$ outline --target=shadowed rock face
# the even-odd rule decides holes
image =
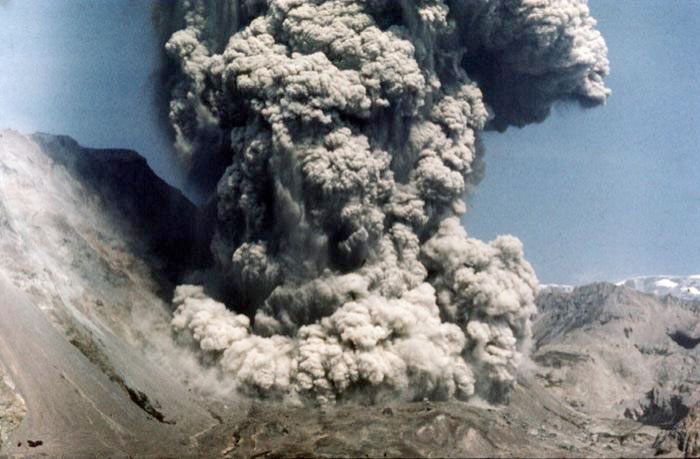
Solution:
[[[688,350],[693,349],[700,343],[700,338],[692,338],[682,331],[678,330],[673,333],[669,334],[669,337],[680,346]]]
[[[670,431],[662,433],[658,436],[654,444],[656,450],[655,455],[668,454],[675,456],[696,457],[700,456],[700,403],[691,408],[686,416],[673,427]]]
[[[42,152],[58,164],[64,166],[69,173],[98,196],[131,225],[157,257],[165,263],[164,271],[170,281],[175,282],[184,274],[184,270],[203,268],[212,261],[208,245],[212,234],[207,234],[198,210],[184,195],[158,177],[149,167],[145,159],[133,151],[118,149],[93,149],[81,147],[75,140],[65,136],[56,136],[39,133],[31,136],[31,140],[41,147]]]

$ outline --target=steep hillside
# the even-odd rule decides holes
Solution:
[[[214,419],[192,399],[172,371],[176,366],[165,361],[163,343],[169,343],[168,325],[171,285],[181,274],[176,268],[183,257],[197,258],[196,207],[154,175],[144,160],[133,152],[84,149],[68,138],[43,135],[25,136],[13,131],[1,131],[0,136],[0,279],[0,369],[4,375],[0,390],[0,406],[9,406],[0,418],[0,439],[5,440],[2,452],[26,454],[29,440],[43,442],[35,452],[51,454],[75,454],[93,451],[150,452],[187,450],[192,447],[188,435],[213,423]],[[146,354],[160,358],[158,366]],[[25,411],[26,417],[13,434]]]
[[[123,342],[120,350],[110,349],[101,358],[100,364],[93,359],[100,351],[99,338],[91,354],[81,352],[50,324],[42,312],[4,279],[0,278],[0,290],[3,294],[0,304],[0,316],[13,319],[0,321],[0,358],[27,406],[26,416],[11,434],[3,448],[4,453],[23,455],[32,451],[53,456],[66,455],[74,458],[83,455],[179,455],[192,453],[197,445],[193,432],[204,430],[215,422],[195,402],[179,384]]]

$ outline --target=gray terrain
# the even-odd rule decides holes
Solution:
[[[468,456],[621,457],[692,455],[697,443],[697,404],[700,400],[700,304],[670,296],[661,297],[610,284],[595,284],[568,290],[547,289],[539,295],[530,358],[523,365],[509,405],[492,406],[484,402],[437,401],[404,402],[385,400],[373,404],[299,405],[235,396],[194,360],[187,349],[175,345],[170,335],[170,301],[174,285],[187,276],[177,266],[207,266],[208,236],[199,223],[207,216],[156,176],[135,152],[84,149],[69,138],[0,131],[0,456],[135,457],[394,456],[460,457]]]
[[[534,349],[533,358],[538,365],[537,375],[554,395],[593,415],[636,419],[647,424],[670,427],[686,415],[690,407],[700,402],[700,347],[696,338],[700,337],[700,303],[686,301],[669,296],[660,298],[611,284],[594,284],[576,288],[571,293],[551,291],[540,294],[538,301],[539,312],[534,328]]]

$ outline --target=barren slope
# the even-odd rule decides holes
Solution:
[[[178,384],[172,384],[163,374],[135,360],[128,371],[140,371],[150,379],[149,390],[157,383],[161,385],[151,402],[160,405],[165,417],[163,422],[147,412],[64,338],[49,322],[41,311],[5,279],[0,278],[0,317],[12,319],[0,321],[0,360],[27,404],[27,415],[4,447],[3,452],[10,455],[23,455],[29,452],[74,457],[82,455],[179,455],[191,453],[196,440],[190,437],[197,428],[204,429],[208,421],[194,402],[190,400]],[[29,441],[42,443],[32,452]]]
[[[156,177],[139,156],[132,152],[84,149],[68,138],[43,135],[31,137],[4,130],[0,134],[0,292],[0,356],[8,378],[26,402],[27,416],[17,430],[3,446],[2,452],[26,454],[27,440],[43,440],[37,450],[72,455],[82,452],[139,454],[186,453],[192,445],[189,436],[215,423],[214,419],[190,397],[178,374],[173,374],[159,345],[169,341],[169,313],[166,301],[179,259],[193,256],[196,209],[183,197]],[[17,425],[8,421],[4,430],[6,434]],[[5,398],[11,401],[10,390],[5,383]],[[162,356],[156,363],[146,355]]]

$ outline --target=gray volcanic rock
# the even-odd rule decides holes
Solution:
[[[250,401],[223,415],[221,424],[210,430],[200,438],[201,450],[208,457],[519,457],[640,457],[653,455],[652,446],[657,429],[628,420],[592,420],[572,409],[550,395],[537,382],[522,377],[515,388],[511,403],[506,406],[491,406],[485,403],[467,403],[458,401],[434,402],[387,402],[376,405],[341,404],[320,409],[286,406],[264,401]]]
[[[577,288],[570,292],[549,290],[538,297],[539,314],[533,326],[535,350],[533,358],[542,368],[537,372],[545,385],[558,396],[569,400],[572,405],[592,414],[614,417],[624,416],[649,424],[669,427],[687,414],[688,408],[700,400],[700,348],[692,338],[700,335],[700,304],[669,297],[660,298],[611,284],[594,284]]]
[[[181,266],[205,266],[208,261],[207,235],[198,231],[199,211],[179,192],[162,181],[149,169],[145,160],[133,152],[122,150],[95,150],[81,147],[71,139],[43,134],[25,136],[13,131],[1,131],[0,136],[0,253],[7,262],[0,267],[16,285],[32,296],[42,308],[57,316],[67,308],[84,306],[85,310],[102,310],[114,304],[118,313],[130,310],[135,305],[149,303],[139,296],[151,296],[155,292],[168,301],[172,294],[172,283],[179,281],[183,274]]]
[[[202,226],[198,209],[177,190],[163,181],[149,168],[145,159],[133,151],[116,149],[93,149],[81,147],[76,141],[68,137],[38,133],[30,137],[55,164],[64,166],[67,172],[108,205],[105,210],[121,215],[146,243],[149,249],[165,264],[163,268],[171,281],[176,281],[183,273],[183,267],[200,268],[212,262],[208,245],[211,237]]]
[[[142,393],[148,392],[165,413],[165,418],[156,416],[132,400],[118,388],[110,375],[100,371],[88,357],[77,350],[49,322],[43,313],[20,292],[0,277],[0,290],[3,294],[0,304],[0,316],[13,319],[0,321],[0,359],[16,382],[16,389],[26,401],[27,413],[3,447],[2,453],[21,456],[28,455],[33,447],[36,452],[53,457],[64,456],[72,457],[122,455],[177,455],[192,454],[197,442],[192,433],[213,423],[178,384],[170,381],[168,375],[138,357],[125,343],[120,353],[131,358],[130,363],[115,367],[127,384]]]

